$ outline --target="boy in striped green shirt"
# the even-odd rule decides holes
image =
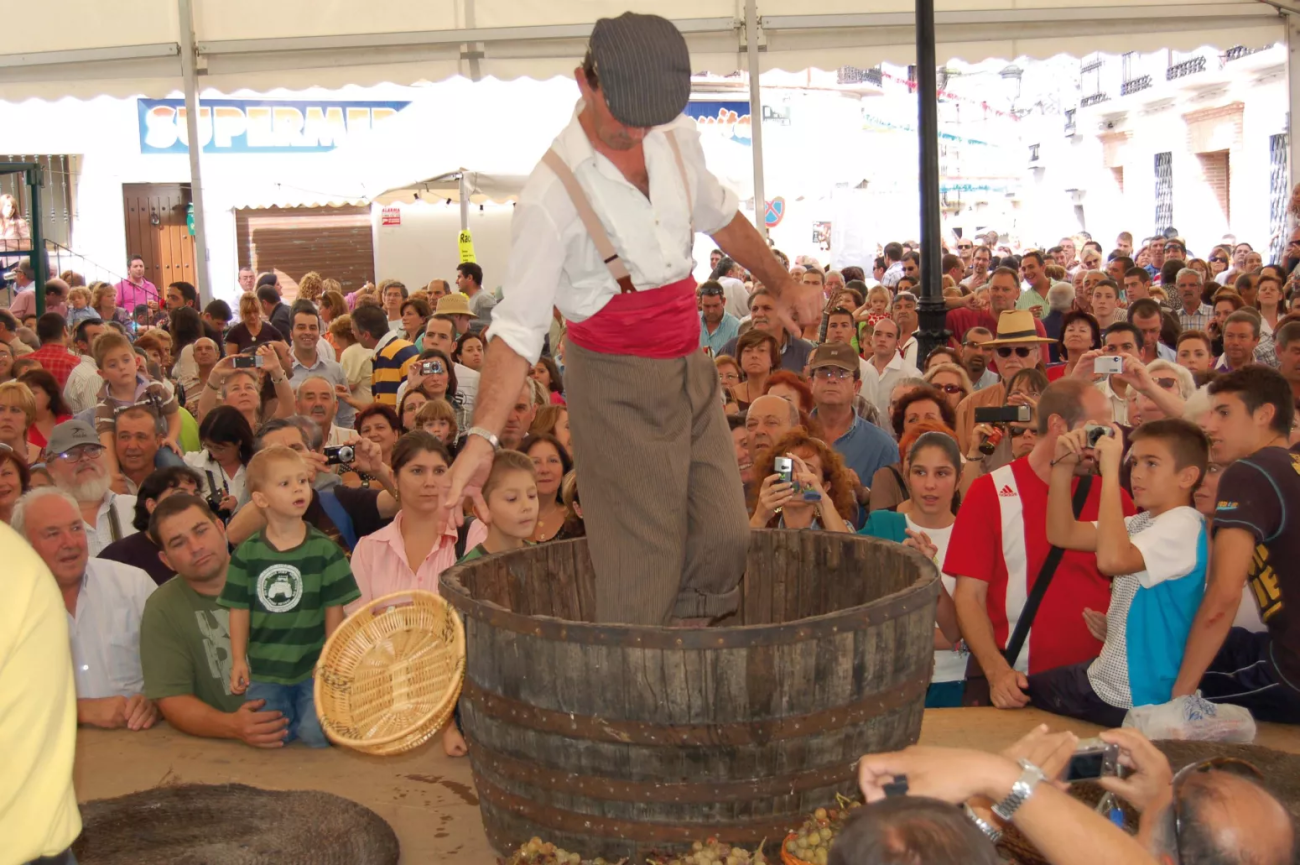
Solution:
[[[308,469],[300,454],[284,446],[272,446],[257,453],[249,463],[247,473],[252,505],[264,510],[267,526],[238,546],[231,558],[227,581],[218,603],[228,608],[232,660],[230,689],[233,694],[245,694],[249,700],[265,700],[264,711],[280,711],[289,721],[287,742],[296,737],[312,748],[328,746],[314,707],[314,668],[325,641],[344,619],[344,605],[361,596],[348,564],[337,544],[302,518],[313,497]]]

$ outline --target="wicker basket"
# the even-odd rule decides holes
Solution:
[[[390,755],[413,749],[432,737],[452,718],[459,696],[465,667],[465,635],[460,616],[436,593],[412,590],[377,598],[346,619],[326,642],[316,668],[315,703],[324,732],[333,743],[371,754]]]

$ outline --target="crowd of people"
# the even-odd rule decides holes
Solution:
[[[1031,705],[1117,728],[1129,709],[1192,694],[1247,707],[1261,720],[1300,723],[1300,625],[1284,602],[1300,549],[1285,521],[1300,501],[1300,456],[1292,451],[1300,386],[1299,231],[1281,264],[1265,265],[1248,244],[1221,244],[1194,258],[1180,238],[1119,236],[1111,252],[1086,236],[1016,254],[994,238],[948,242],[941,263],[948,341],[921,356],[917,329],[922,262],[916,244],[888,243],[868,270],[780,258],[795,280],[822,291],[823,314],[791,331],[772,294],[718,249],[697,292],[701,348],[717,367],[717,399],[732,435],[750,527],[851,532],[910,547],[937,564],[942,576],[928,707]],[[278,275],[241,269],[238,303],[201,302],[189,283],[153,286],[137,256],[121,284],[87,286],[72,272],[46,282],[46,312],[36,317],[30,266],[17,265],[19,292],[0,318],[0,514],[53,573],[68,615],[79,723],[144,731],[160,718],[194,736],[238,739],[256,747],[327,744],[312,705],[312,669],[329,632],[370,599],[414,587],[436,591],[440,572],[462,560],[586,534],[579,492],[582,461],[569,433],[565,366],[566,322],[557,314],[533,371],[513,401],[482,496],[489,520],[448,520],[448,470],[471,425],[496,301],[476,263],[416,290],[391,279],[346,294],[337,281],[309,272],[286,299]],[[968,789],[937,781],[929,795],[961,801],[989,790],[973,779]],[[931,771],[922,754],[878,767],[917,779]],[[1145,746],[1115,733],[1135,764],[1151,760]],[[999,778],[1002,769],[970,758],[972,779]],[[443,736],[449,755],[466,751],[454,724]]]

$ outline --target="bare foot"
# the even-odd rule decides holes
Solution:
[[[467,745],[466,741],[461,733],[456,727],[454,723],[447,725],[443,732],[443,744],[446,755],[452,757],[463,757],[467,752]]]

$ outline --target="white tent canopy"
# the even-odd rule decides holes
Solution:
[[[105,3],[100,0],[52,0],[41,7],[42,16],[58,25],[24,29],[21,52],[0,56],[0,99],[146,95],[165,96],[178,88],[185,18],[192,17],[200,87],[224,91],[434,81],[452,77],[545,78],[569,73],[582,54],[593,21],[628,9],[652,12],[672,18],[688,38],[696,70],[724,73],[746,68],[746,0],[449,0],[417,4],[404,0],[275,0],[132,0],[128,3]],[[1282,11],[1300,11],[1295,0],[1198,2],[1152,0],[1102,6],[1065,0],[1033,0],[1030,8],[1015,0],[937,0],[938,61],[1123,51],[1243,45],[1253,47],[1286,39]],[[912,0],[878,0],[868,6],[860,0],[823,0],[812,13],[802,0],[762,0],[756,4],[761,69],[868,67],[883,61],[906,63],[913,57],[914,32]]]

